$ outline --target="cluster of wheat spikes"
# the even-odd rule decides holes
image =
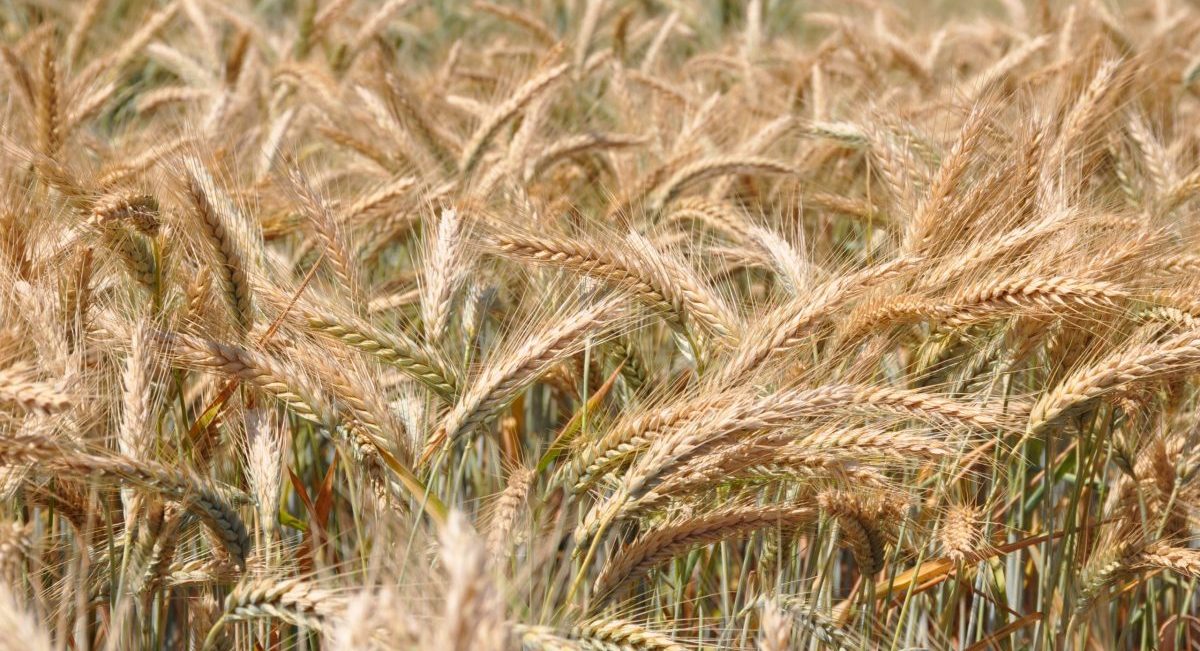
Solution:
[[[1200,218],[1200,8],[1186,0],[943,2],[732,0],[236,0],[8,0],[0,10],[0,649],[428,649],[435,650],[1184,649],[1200,644]]]

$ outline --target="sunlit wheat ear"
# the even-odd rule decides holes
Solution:
[[[1089,613],[1106,588],[1121,576],[1129,572],[1132,560],[1136,553],[1136,544],[1104,540],[1081,568],[1072,614],[1073,619],[1078,619]]]
[[[495,107],[483,119],[470,139],[463,147],[458,164],[459,173],[468,174],[473,171],[483,150],[505,122],[512,118],[534,98],[546,90],[570,69],[570,64],[563,63],[547,69],[531,78],[513,92],[509,100]]]
[[[347,597],[344,613],[327,639],[340,648],[373,649],[386,649],[396,645],[415,645],[419,643],[419,634],[422,628],[407,607],[399,591],[392,588],[384,588],[377,591],[364,589]]]
[[[484,1],[478,0],[472,4],[474,8],[499,18],[519,28],[524,32],[533,36],[544,45],[550,46],[558,41],[558,37],[533,13],[520,8]]]
[[[943,552],[948,558],[958,563],[972,561],[980,555],[983,547],[981,514],[977,508],[966,504],[952,504],[947,510],[941,523],[939,535]]]
[[[662,526],[648,532],[625,547],[605,565],[595,583],[594,590],[599,597],[612,597],[615,590],[627,581],[638,579],[646,571],[676,556],[699,546],[742,535],[764,527],[780,527],[786,529],[794,529],[808,524],[817,516],[814,509],[803,507],[746,507],[728,509]]]
[[[325,200],[318,196],[309,183],[297,170],[291,169],[288,173],[287,181],[291,190],[295,192],[300,206],[310,221],[322,245],[321,251],[339,285],[339,290],[347,293],[350,305],[360,310],[362,285],[357,262],[352,257],[353,248],[347,241],[345,234]]]
[[[259,619],[276,619],[319,632],[323,632],[341,608],[337,597],[305,581],[295,580],[262,579],[246,581],[238,585],[225,600],[222,613],[205,637],[203,648],[208,649],[218,648],[225,632],[224,628],[240,621],[249,621]]]
[[[938,396],[882,387],[851,385],[827,385],[810,389],[803,388],[787,389],[758,396],[730,393],[707,395],[658,408],[621,422],[603,437],[582,450],[574,466],[576,492],[585,489],[599,476],[612,471],[634,456],[631,469],[621,477],[621,485],[635,497],[652,488],[665,472],[749,432],[768,432],[793,426],[797,419],[807,419],[811,422],[842,418],[855,414],[909,417],[932,424],[984,431],[996,428],[1014,430],[1019,420],[982,408],[947,400]],[[845,439],[814,437],[801,439],[798,443],[818,452],[843,442],[852,447],[857,442],[872,446],[871,437],[852,430]],[[930,453],[945,452],[945,448],[898,434],[889,441],[895,448]]]
[[[760,608],[760,617],[759,636],[757,644],[758,651],[786,651],[791,648],[792,624],[788,615],[774,601],[769,601],[762,604]]]
[[[0,51],[0,59],[12,82],[14,96],[18,98],[27,110],[34,111],[37,107],[37,101],[35,97],[35,83],[32,75],[18,53],[8,46],[4,46]]]
[[[1200,362],[1200,338],[1195,332],[1187,331],[1161,343],[1141,344],[1125,350],[1120,350],[1090,366],[1078,370],[1040,398],[1030,415],[1029,432],[1037,433],[1050,426],[1072,409],[1123,386],[1164,376],[1171,373],[1186,372]]]
[[[788,175],[796,173],[794,169],[783,163],[769,159],[754,157],[730,157],[699,161],[682,167],[656,189],[650,198],[649,209],[653,212],[657,212],[689,186],[709,178],[733,174],[749,175],[754,174],[765,174]]]
[[[232,204],[198,160],[191,158],[186,161],[187,180],[185,190],[194,211],[191,223],[210,248],[213,256],[213,263],[223,290],[223,297],[229,308],[232,319],[241,332],[247,332],[253,324],[255,311],[254,298],[250,278],[251,253],[248,249],[245,235],[241,233],[242,227],[234,222],[238,217]]]
[[[117,435],[118,449],[125,455],[133,459],[153,460],[156,456],[154,431],[151,419],[157,398],[155,383],[160,376],[160,371],[152,333],[149,323],[140,322],[134,326],[129,353],[122,376],[123,395],[121,420]],[[126,517],[131,518],[136,515],[140,505],[132,492],[123,492],[123,497]]]
[[[1055,149],[1050,160],[1059,160],[1066,155],[1071,145],[1077,144],[1084,138],[1100,123],[1099,117],[1106,101],[1112,97],[1122,62],[1114,59],[1103,62],[1097,69],[1088,86],[1079,97],[1067,115]]]
[[[246,441],[247,477],[251,485],[257,508],[260,528],[264,535],[263,549],[271,549],[273,540],[276,535],[283,471],[283,465],[285,461],[284,438],[282,429],[267,412],[261,409],[246,412]]]
[[[496,410],[512,401],[518,393],[556,362],[581,350],[589,337],[601,335],[616,324],[624,311],[621,301],[614,297],[600,299],[576,312],[561,316],[533,333],[521,343],[495,360],[490,359],[440,424],[434,437],[426,446],[421,460],[426,461],[446,443],[455,442],[494,414]]]
[[[575,651],[581,648],[579,643],[553,627],[518,624],[513,627],[511,634],[512,638],[524,648],[530,648],[543,649],[549,651]]]
[[[433,121],[428,105],[424,103],[412,89],[408,79],[401,75],[388,73],[385,80],[387,84],[386,91],[394,111],[400,115],[401,119],[414,133],[415,139],[428,149],[435,158],[448,170],[454,166],[453,152],[458,150],[461,146],[458,138]]]
[[[814,289],[810,294],[798,296],[758,320],[756,324],[742,334],[738,347],[731,351],[708,381],[714,386],[725,386],[742,379],[772,357],[799,345],[814,326],[825,318],[829,311],[835,309],[871,285],[901,274],[916,265],[916,259],[902,258],[860,272],[836,278]]]
[[[151,326],[145,322],[135,325],[122,378],[123,396],[123,407],[121,424],[118,433],[118,444],[123,454],[136,458],[152,458],[155,441],[151,422],[156,394],[154,384],[160,373],[158,366],[159,361]]]
[[[463,282],[471,270],[471,261],[467,258],[466,225],[462,217],[453,209],[443,209],[436,223],[435,233],[427,247],[425,263],[428,272],[421,286],[421,297],[422,319],[427,338],[432,341],[437,341],[447,329],[454,301]]]
[[[649,629],[634,622],[621,619],[600,617],[583,622],[573,627],[572,636],[579,639],[588,646],[597,645],[617,645],[630,647],[642,651],[685,651],[688,647],[677,642],[665,633]]]
[[[487,549],[493,559],[501,557],[512,544],[510,537],[514,532],[525,506],[535,477],[534,472],[523,468],[518,468],[511,471],[505,488],[500,495],[491,518],[487,540]]]
[[[529,157],[522,172],[525,182],[534,181],[546,171],[560,161],[596,150],[616,150],[637,147],[645,144],[647,139],[641,136],[617,133],[591,133],[561,138],[561,139],[547,144],[534,155]]]
[[[352,203],[340,208],[336,218],[339,223],[350,225],[357,225],[360,220],[373,216],[407,195],[417,183],[417,179],[413,177],[401,176],[385,183],[368,192],[364,192],[361,196],[356,197]]]
[[[433,390],[435,394],[449,401],[459,392],[458,379],[436,349],[399,330],[386,331],[349,312],[332,310],[323,305],[301,306],[296,308],[306,323],[307,327],[315,333],[362,352],[396,368]]]
[[[703,335],[727,347],[737,341],[739,318],[712,289],[701,280],[693,269],[675,255],[661,250],[646,238],[631,234],[625,239],[631,249],[638,252],[651,274],[658,277],[660,286],[671,288],[672,300],[677,312],[685,315]],[[702,356],[702,351],[696,357]]]
[[[944,219],[953,194],[965,175],[983,134],[986,116],[977,111],[968,116],[952,148],[945,155],[915,213],[906,226],[901,249],[910,254],[923,254],[936,243],[935,229],[939,219]]]
[[[56,157],[62,144],[62,124],[60,86],[55,48],[48,43],[42,50],[39,63],[39,73],[36,116],[39,152],[52,159]]]
[[[70,408],[72,401],[70,396],[50,383],[29,379],[29,373],[33,370],[24,365],[16,365],[0,372],[0,404],[19,412],[52,413],[60,412]]]
[[[1163,569],[1171,571],[1185,577],[1194,578],[1200,576],[1200,554],[1194,549],[1189,548],[1175,547],[1162,543],[1155,543],[1140,552],[1134,559],[1135,564],[1142,569]]]
[[[535,100],[526,108],[519,127],[514,132],[503,156],[490,165],[473,189],[473,197],[482,197],[490,195],[503,181],[516,177],[531,153],[533,141],[537,135],[549,104],[547,98],[540,98]]]
[[[440,556],[447,579],[444,616],[437,632],[437,639],[445,648],[465,651],[476,648],[494,648],[505,635],[499,598],[488,566],[486,548],[461,513],[453,513],[441,534]]]
[[[51,632],[44,626],[41,620],[14,591],[6,585],[0,585],[0,618],[0,629],[13,640],[20,640],[21,647],[33,651],[50,651],[56,647],[52,640]]]
[[[113,192],[100,197],[93,206],[89,223],[102,227],[114,221],[125,221],[145,235],[156,235],[161,224],[159,203],[153,196],[137,192]]]
[[[243,381],[278,400],[300,417],[315,423],[327,423],[332,416],[332,410],[327,403],[323,392],[312,386],[306,375],[288,363],[252,349],[184,335],[164,335],[157,338],[174,359],[187,366],[220,374],[229,379]]]
[[[787,608],[785,614],[797,628],[794,634],[803,634],[823,645],[833,649],[845,650],[862,648],[865,643],[853,632],[840,625],[833,615],[815,606],[802,597],[790,596],[783,601]]]
[[[95,185],[106,190],[115,188],[152,168],[186,146],[195,145],[196,139],[190,136],[171,137],[162,143],[157,143],[118,161],[110,161],[100,172]]]
[[[128,482],[134,486],[180,502],[206,525],[232,558],[235,564],[243,566],[252,546],[245,524],[231,504],[229,492],[214,487],[187,471],[178,471],[156,463],[117,456],[109,457],[63,450],[43,436],[33,434],[5,440],[0,449],[0,455],[10,463],[41,463],[54,468],[65,477],[98,478]]]
[[[610,249],[577,240],[547,237],[532,234],[502,232],[492,237],[493,245],[503,253],[515,258],[571,270],[615,285],[630,292],[651,306],[660,309],[670,318],[681,322],[686,316],[680,312],[682,303],[675,288],[666,284],[666,279],[649,269],[647,261],[614,248]]]
[[[888,541],[888,529],[894,521],[895,514],[878,503],[873,503],[871,498],[844,492],[825,492],[817,498],[826,514],[836,521],[841,543],[849,548],[861,572],[867,577],[873,577],[883,569],[885,560],[885,546]]]

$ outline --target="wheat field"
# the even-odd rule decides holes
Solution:
[[[1185,0],[832,1],[746,0],[5,0],[0,14],[0,650],[211,649],[402,649],[506,651],[1196,649],[1200,638],[1200,7]]]

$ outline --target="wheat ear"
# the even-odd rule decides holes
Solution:
[[[814,519],[816,513],[812,508],[792,506],[754,506],[721,510],[668,525],[660,526],[622,547],[604,567],[594,584],[594,592],[603,599],[612,595],[622,584],[671,559],[696,547],[740,536],[752,531],[767,527],[780,527],[784,529],[794,529],[807,525]]]

